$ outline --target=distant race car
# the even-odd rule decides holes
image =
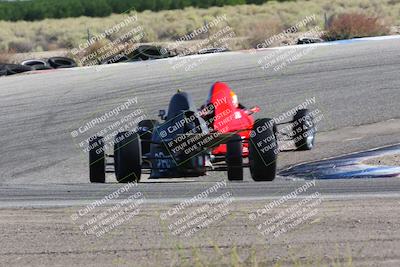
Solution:
[[[104,183],[106,172],[115,173],[118,182],[139,182],[142,173],[150,174],[150,179],[163,178],[196,177],[207,175],[207,171],[227,171],[228,180],[243,180],[243,167],[249,167],[253,181],[273,181],[276,175],[276,161],[279,150],[277,126],[272,119],[267,118],[254,120],[252,114],[259,111],[258,107],[247,109],[238,103],[236,94],[224,83],[218,82],[212,86],[206,102],[200,110],[196,109],[189,94],[185,92],[178,91],[170,100],[168,111],[160,110],[161,123],[155,120],[144,120],[139,123],[137,130],[118,133],[115,137],[113,154],[105,154],[103,137],[97,136],[90,138],[89,147],[89,160],[90,182]],[[298,150],[309,150],[314,146],[315,128],[312,116],[308,110],[303,109],[297,111],[292,121],[280,124],[293,123],[293,133],[286,136],[294,140]]]
[[[217,131],[222,133],[235,132],[239,134],[245,142],[243,144],[243,157],[249,156],[249,141],[251,132],[254,128],[255,120],[252,115],[259,112],[260,108],[256,106],[249,109],[240,104],[236,95],[230,87],[226,83],[220,82],[216,82],[212,86],[205,104],[202,108],[209,106],[213,107],[205,110],[211,110],[211,112],[202,116],[206,121],[210,121],[209,125],[211,126],[212,130]],[[291,121],[278,123],[274,123],[269,119],[265,119],[257,120],[257,124],[264,124],[259,121],[264,120],[266,124],[273,124],[273,129],[275,137],[282,137],[283,135],[295,141],[296,150],[311,150],[314,145],[316,131],[312,115],[307,109],[299,109],[296,113]],[[291,124],[296,131],[292,132],[290,136],[284,134],[284,132],[277,132],[277,125]],[[227,150],[225,143],[212,150],[213,155],[225,155]]]

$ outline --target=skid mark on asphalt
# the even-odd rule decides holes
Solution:
[[[38,172],[42,170],[47,169],[56,165],[67,160],[67,158],[63,158],[65,159],[55,160],[46,164],[40,164],[39,166],[35,166],[30,168],[24,169],[20,171],[13,172],[11,176],[12,178],[16,178],[20,176],[25,174],[29,174],[34,172]]]
[[[315,162],[302,164],[290,168],[281,172],[280,175],[309,179],[341,179],[364,178],[375,178],[396,177],[400,177],[400,167],[386,166],[374,166],[361,163],[369,159],[385,156],[400,154],[400,144],[392,146],[385,147],[338,157]]]

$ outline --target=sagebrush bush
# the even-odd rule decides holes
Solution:
[[[0,53],[0,64],[14,63],[12,62],[13,60],[13,54],[11,53]]]
[[[268,19],[254,23],[249,27],[249,31],[247,43],[248,43],[248,48],[255,48],[269,38],[279,33],[283,30],[283,27],[279,20],[269,19]],[[265,44],[263,47],[265,48]]]
[[[8,45],[8,49],[11,50],[15,51],[17,53],[31,52],[34,47],[34,44],[28,41],[22,40],[20,41],[11,41]]]
[[[323,39],[331,41],[363,37],[388,35],[390,31],[388,26],[384,22],[384,20],[377,17],[370,16],[363,13],[358,13],[354,12],[352,13],[345,13],[335,16],[331,19],[329,21],[327,29],[323,37]]]

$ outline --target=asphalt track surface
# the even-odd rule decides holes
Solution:
[[[254,53],[236,52],[202,56],[203,62],[192,71],[174,70],[169,60],[163,60],[112,65],[95,68],[81,68],[29,75],[17,75],[0,79],[0,143],[2,154],[0,158],[0,176],[1,204],[11,200],[11,206],[25,205],[37,201],[45,205],[53,201],[63,205],[83,204],[79,201],[99,198],[119,187],[112,175],[107,178],[111,184],[101,185],[88,185],[88,156],[80,150],[70,133],[97,115],[112,109],[133,97],[137,97],[139,106],[148,116],[155,118],[158,110],[167,106],[171,96],[178,89],[189,91],[198,107],[204,102],[211,84],[216,81],[227,81],[238,95],[241,102],[248,106],[259,105],[263,111],[256,117],[267,117],[278,116],[314,96],[316,101],[312,108],[318,108],[324,115],[318,126],[319,131],[315,150],[307,152],[289,152],[281,154],[278,163],[280,170],[299,163],[326,158],[387,145],[399,143],[400,95],[400,56],[399,51],[400,39],[390,39],[317,47],[309,53],[278,72],[262,70],[257,61],[274,53],[275,48]],[[217,173],[204,178],[194,179],[181,183],[175,180],[148,184],[146,180],[138,187],[151,199],[164,199],[188,197],[193,192],[212,186],[215,181],[226,179],[225,173]],[[383,194],[398,192],[400,188],[400,179],[383,179],[378,182],[373,180],[355,181],[351,180],[319,182],[320,188],[331,194],[353,195],[361,192]],[[295,177],[285,178],[279,177],[273,183],[254,183],[246,170],[245,182],[228,184],[237,192],[237,197],[267,197],[288,192],[300,184]]]
[[[105,187],[100,185],[91,186],[83,185],[52,185],[45,187],[38,185],[25,185],[21,186],[7,185],[0,188],[1,197],[0,200],[0,208],[31,208],[62,207],[90,205],[97,200],[101,200],[106,196],[110,196],[118,190],[119,186],[114,185]],[[400,198],[400,187],[399,183],[394,183],[393,179],[385,178],[380,179],[371,179],[367,180],[359,179],[349,181],[345,180],[316,181],[315,185],[307,190],[307,195],[312,194],[317,192],[323,195],[325,199],[351,199]],[[153,204],[169,204],[178,203],[198,195],[215,185],[217,183],[205,182],[187,182],[183,183],[139,184],[138,187],[120,194],[115,198],[108,201],[108,205],[112,205],[117,203],[123,199],[127,199],[132,193],[137,191],[142,192],[146,203]],[[207,198],[202,199],[198,202],[207,202],[228,192],[232,194],[237,202],[261,201],[262,200],[270,201],[290,194],[305,184],[305,181],[277,181],[266,186],[263,186],[258,183],[229,183],[225,186],[221,186],[217,191],[209,194]]]

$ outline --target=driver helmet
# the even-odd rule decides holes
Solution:
[[[235,107],[237,108],[239,107],[239,103],[237,95],[234,93],[235,92],[231,90],[230,94],[232,98],[232,102]]]

